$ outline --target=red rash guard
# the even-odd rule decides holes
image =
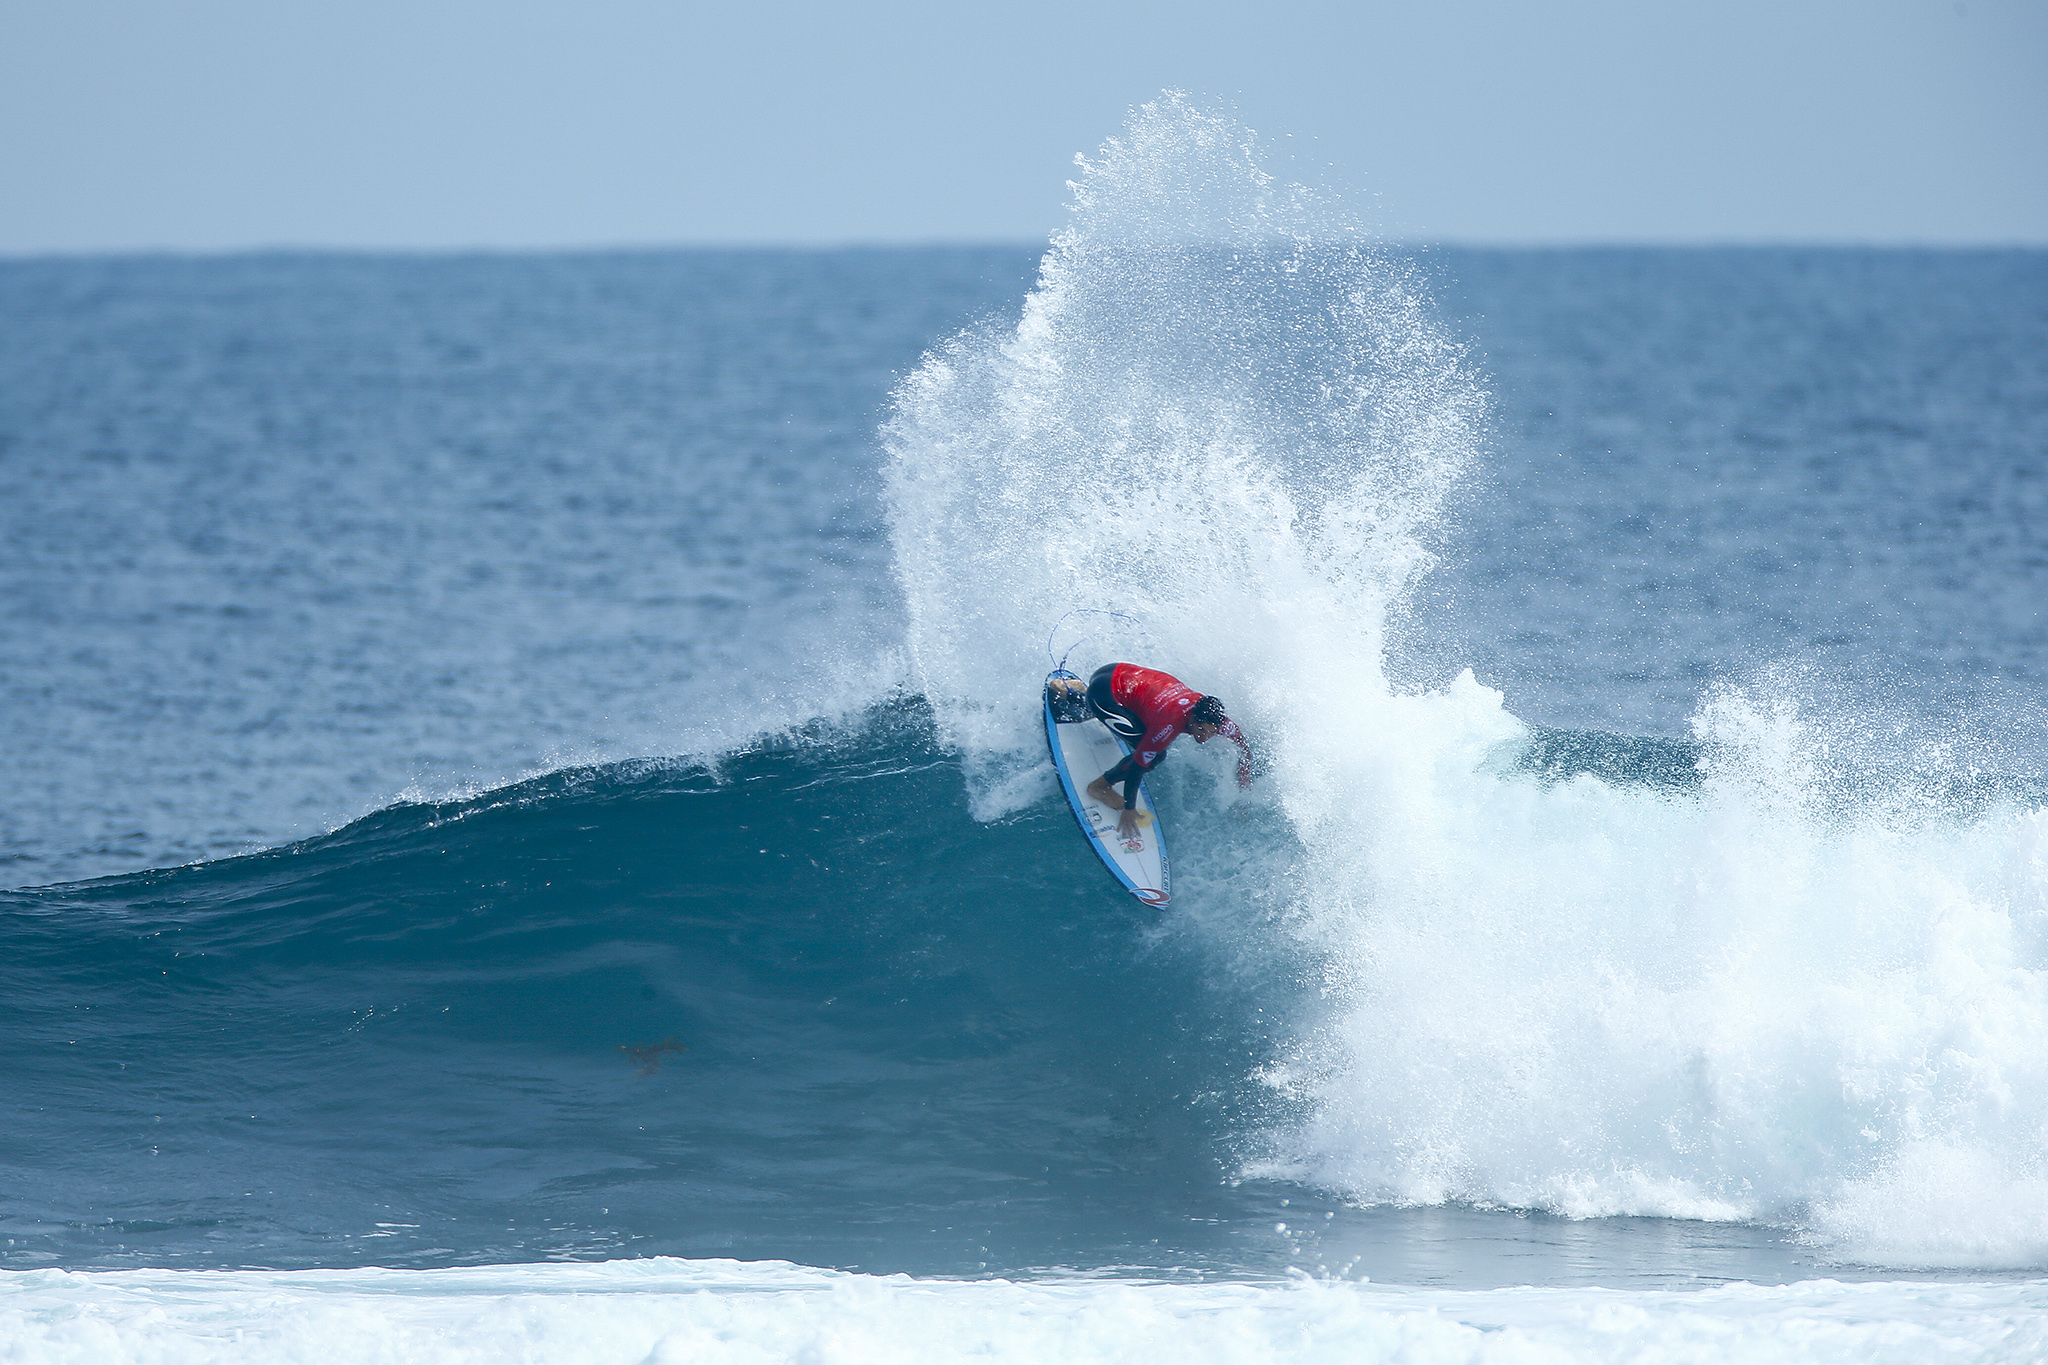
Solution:
[[[1189,726],[1188,714],[1202,696],[1168,673],[1126,663],[1116,664],[1110,681],[1113,700],[1135,712],[1146,728],[1143,737],[1134,744],[1133,751],[1103,775],[1110,786],[1123,783],[1125,806],[1134,805],[1139,780],[1163,758],[1167,749]],[[1249,748],[1234,722],[1226,721],[1218,731],[1236,741],[1245,758],[1240,763],[1240,785],[1249,780]]]

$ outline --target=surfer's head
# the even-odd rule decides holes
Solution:
[[[1220,731],[1229,719],[1220,698],[1206,694],[1197,701],[1188,713],[1188,733],[1199,743],[1203,743]]]

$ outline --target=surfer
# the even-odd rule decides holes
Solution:
[[[1089,784],[1086,794],[1102,804],[1120,811],[1118,830],[1122,837],[1132,836],[1140,822],[1136,801],[1137,788],[1144,775],[1162,761],[1168,747],[1184,732],[1201,745],[1220,734],[1232,739],[1241,750],[1236,773],[1241,788],[1252,781],[1251,749],[1237,725],[1229,718],[1219,697],[1199,694],[1169,674],[1128,663],[1113,663],[1097,669],[1086,686],[1089,706],[1115,734],[1133,744],[1132,752]],[[1120,783],[1124,786],[1120,801],[1114,789]]]

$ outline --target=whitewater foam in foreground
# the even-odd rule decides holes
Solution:
[[[1328,205],[1261,172],[1248,132],[1169,97],[1082,167],[1073,210],[1014,329],[968,332],[935,352],[902,387],[887,435],[892,529],[915,666],[945,740],[962,752],[973,813],[996,820],[1050,794],[1032,706],[1049,630],[1080,672],[1117,657],[1163,666],[1227,700],[1264,755],[1265,782],[1246,800],[1229,788],[1226,764],[1186,744],[1160,780],[1175,855],[1177,912],[1243,973],[1294,971],[1304,946],[1317,962],[1267,1079],[1300,1119],[1277,1124],[1243,1170],[1307,1182],[1363,1203],[1440,1203],[1769,1223],[1798,1230],[1827,1254],[1883,1266],[2038,1267],[2048,1258],[2048,869],[2042,813],[2021,799],[1944,800],[1976,779],[1969,745],[1827,709],[1784,670],[1716,688],[1697,708],[1695,790],[1517,771],[1531,729],[1469,671],[1436,686],[1400,684],[1399,629],[1419,579],[1446,548],[1445,498],[1485,443],[1483,392],[1463,350],[1433,316],[1415,267],[1379,255]]]
[[[421,1365],[532,1360],[558,1365],[666,1365],[802,1361],[809,1365],[975,1360],[1029,1362],[1380,1362],[1509,1365],[1612,1361],[1987,1362],[2040,1360],[2048,1351],[2048,1284],[1807,1283],[1774,1290],[1739,1284],[1686,1292],[1512,1289],[1485,1291],[1415,1290],[1303,1279],[1277,1284],[1188,1284],[1088,1278],[976,1282],[866,1276],[774,1263],[656,1260],[575,1266],[513,1266],[433,1271],[171,1272],[9,1272],[0,1277],[0,1336],[7,1360],[27,1365],[86,1365],[115,1359],[159,1365],[401,1360]]]

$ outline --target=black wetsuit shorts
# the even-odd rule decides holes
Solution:
[[[1135,743],[1146,734],[1147,728],[1142,718],[1131,708],[1117,701],[1113,696],[1112,681],[1116,664],[1106,664],[1094,672],[1087,685],[1087,696],[1092,709],[1119,737]]]

